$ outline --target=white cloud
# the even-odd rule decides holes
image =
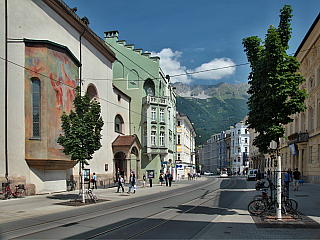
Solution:
[[[216,58],[207,63],[205,63],[195,69],[194,72],[201,72],[202,73],[199,73],[193,74],[193,78],[200,79],[212,80],[216,80],[220,79],[224,77],[227,77],[234,74],[235,72],[235,67],[230,67],[235,65],[235,64],[231,59],[227,58]],[[210,70],[212,69],[216,69],[217,70],[207,71],[205,70]],[[205,71],[203,72],[200,71]]]
[[[191,69],[187,70],[186,66],[181,66],[179,59],[183,53],[178,51],[173,52],[171,48],[164,48],[159,53],[151,52],[151,55],[160,57],[160,66],[164,73],[171,76],[171,82],[180,82],[188,84],[195,79],[213,80],[217,80],[235,74],[235,67],[230,67],[236,65],[231,59],[227,58],[216,58],[212,60],[208,63],[204,63],[198,67],[193,70]],[[188,75],[185,73],[193,73],[196,72],[202,72]],[[180,74],[182,76],[176,76]],[[205,71],[207,70],[211,70],[212,71]],[[217,69],[213,70],[210,69]]]
[[[170,79],[171,82],[180,82],[188,84],[193,80],[189,76],[185,75],[186,73],[186,67],[181,65],[178,59],[181,57],[182,52],[177,51],[173,52],[170,48],[164,48],[166,49],[162,49],[159,53],[151,52],[151,55],[160,57],[160,66],[163,71],[166,75],[175,76]],[[177,75],[183,75],[181,76],[176,76]]]

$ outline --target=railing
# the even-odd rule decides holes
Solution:
[[[306,133],[299,133],[293,134],[288,137],[290,139],[287,141],[287,145],[290,145],[295,143],[308,142],[309,136],[308,132],[304,132]],[[291,136],[291,140],[290,138]],[[292,138],[293,137],[295,138]]]
[[[143,104],[154,104],[167,105],[167,98],[165,97],[166,98],[161,98],[153,96],[147,95],[149,96],[144,97],[142,101]]]

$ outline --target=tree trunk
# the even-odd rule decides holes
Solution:
[[[282,200],[281,191],[281,162],[281,158],[278,152],[277,156],[278,160],[277,175],[277,205],[276,212],[277,220],[281,220],[282,219],[281,208],[281,198]]]

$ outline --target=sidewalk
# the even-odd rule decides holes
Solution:
[[[298,202],[298,211],[303,218],[302,221],[289,222],[277,220],[273,222],[264,222],[258,217],[253,217],[248,213],[247,208],[248,204],[254,196],[259,194],[260,191],[256,191],[254,188],[256,181],[249,181],[247,184],[247,189],[243,189],[245,193],[236,200],[232,205],[216,218],[196,236],[192,239],[212,239],[214,235],[214,239],[320,239],[320,209],[319,205],[320,201],[320,185],[309,183],[305,183],[299,187],[299,191],[293,191],[293,186],[290,184],[290,198],[295,198]]]
[[[76,198],[79,193],[79,189],[74,191],[48,194],[28,196],[24,198],[13,198],[6,200],[0,200],[0,212],[6,216],[5,218],[0,218],[0,224],[3,223],[32,217],[39,216],[61,212],[63,211],[74,210],[75,206],[69,205],[70,200]],[[151,188],[148,181],[143,189],[141,185],[137,185],[136,193],[133,193],[133,188],[130,194],[127,193],[129,186],[125,185],[124,193],[121,193],[122,189],[120,187],[120,193],[116,193],[118,187],[108,188],[104,188],[92,189],[100,202],[107,201],[120,201],[152,194],[177,189],[188,186],[191,182],[186,179],[184,180],[173,182],[171,187],[161,186],[158,184],[153,184]],[[207,177],[202,177],[192,182],[205,181]],[[86,207],[93,204],[87,204],[80,207]]]
[[[203,237],[211,240],[213,235],[219,239],[225,239],[228,234],[230,239],[236,239],[241,237],[241,239],[252,239],[257,237],[257,231],[267,235],[263,237],[258,237],[266,239],[276,238],[276,234],[287,234],[285,238],[290,236],[294,239],[299,239],[310,238],[310,234],[320,232],[320,209],[319,205],[320,201],[320,185],[309,183],[304,183],[304,185],[300,186],[299,191],[293,191],[293,186],[290,186],[290,197],[298,200],[298,210],[301,215],[313,220],[314,224],[309,226],[307,222],[302,221],[305,226],[291,226],[291,228],[281,226],[276,229],[271,226],[264,227],[259,226],[253,217],[248,214],[247,207],[253,196],[261,193],[254,188],[256,181],[246,181],[246,189],[225,189],[222,191],[243,191],[244,193],[222,214],[218,216],[206,227],[199,233]],[[73,210],[78,207],[63,204],[78,196],[78,191],[65,192],[43,195],[29,196],[23,199],[12,199],[0,201],[0,212],[4,217],[0,219],[0,224],[2,223],[50,214],[57,213],[64,211]],[[161,186],[155,183],[151,189],[148,183],[145,189],[138,185],[136,193],[127,194],[128,186],[125,187],[125,193],[116,193],[117,188],[95,189],[94,192],[100,200],[115,202],[162,192],[166,194],[167,191],[188,186],[192,183],[187,180],[173,182],[172,187]],[[193,182],[205,181],[207,177],[202,177]],[[84,208],[91,205],[89,204],[80,207]],[[242,177],[233,177],[236,178],[244,178]]]

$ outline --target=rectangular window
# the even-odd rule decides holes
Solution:
[[[151,117],[152,121],[156,121],[156,108],[151,108]]]
[[[245,152],[249,152],[246,150],[248,150],[246,146],[245,148]]]
[[[318,146],[318,163],[320,163],[320,143]]]
[[[181,122],[179,120],[178,122],[178,126],[181,126]]]
[[[178,135],[177,138],[177,144],[180,145],[181,143],[181,135]]]
[[[161,108],[160,111],[160,122],[164,122],[164,113],[165,109]]]
[[[313,146],[309,147],[309,163],[312,164],[312,147]]]
[[[32,98],[33,102],[33,137],[40,137],[40,81],[36,80],[35,79],[32,83],[33,87],[33,94]]]
[[[151,131],[151,145],[154,146],[156,145],[156,131]]]
[[[181,154],[179,152],[177,156],[178,160],[181,160]]]
[[[245,139],[245,143],[248,143],[248,139],[246,137]]]
[[[165,133],[164,132],[160,132],[160,146],[164,146],[165,144],[165,140],[164,142],[165,137],[164,139],[165,136]]]

